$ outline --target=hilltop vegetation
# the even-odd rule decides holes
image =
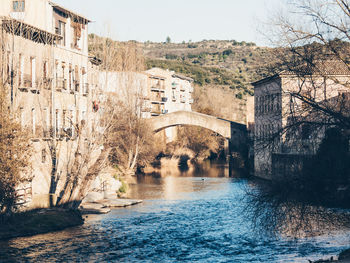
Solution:
[[[244,122],[246,113],[245,102],[247,96],[253,95],[253,87],[249,84],[268,75],[268,70],[270,65],[276,64],[275,54],[276,49],[264,47],[258,47],[253,43],[219,40],[204,40],[200,42],[178,43],[171,43],[170,39],[163,43],[157,43],[151,42],[139,43],[131,40],[127,43],[138,47],[144,53],[146,68],[149,69],[155,67],[172,70],[176,72],[193,78],[196,89],[193,108],[198,109],[205,105],[216,108],[213,114],[216,116],[240,122]],[[123,53],[125,43],[103,38],[92,34],[89,37],[89,51],[101,58],[103,55],[103,48],[101,43],[106,43],[103,45],[121,47],[119,53]],[[224,96],[225,101],[221,100]],[[209,97],[208,94],[214,95]]]
[[[173,43],[152,43],[146,42],[143,47],[145,55],[147,59],[147,67],[157,66],[163,68],[168,68],[191,76],[199,86],[210,85],[217,85],[226,86],[243,94],[252,94],[252,88],[250,83],[255,81],[267,75],[267,64],[271,64],[275,62],[274,55],[275,49],[258,47],[254,43],[238,42],[234,40],[230,41],[223,41],[205,40],[200,42],[175,44]]]

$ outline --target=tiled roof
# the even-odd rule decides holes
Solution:
[[[309,75],[330,76],[350,76],[350,63],[348,64],[341,60],[337,59],[326,59],[322,60],[316,60],[315,62],[302,65],[291,68],[293,69],[281,71],[280,73],[274,75],[260,80],[252,83],[253,87],[263,83],[280,77],[287,76],[305,76]]]
[[[298,66],[290,70],[283,71],[278,75],[339,75],[350,76],[350,64],[347,64],[341,60],[337,59],[326,59],[324,60],[316,60],[315,62],[309,63],[305,65]]]

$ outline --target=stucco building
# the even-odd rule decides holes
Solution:
[[[89,84],[93,77],[88,78],[88,69],[98,65],[89,61],[88,50],[88,19],[78,14],[47,0],[35,0],[25,1],[1,0],[0,5],[2,43],[4,47],[7,66],[6,79],[6,86],[9,91],[11,109],[17,116],[23,128],[27,130],[31,136],[35,152],[32,162],[34,163],[32,170],[33,180],[30,186],[25,186],[25,193],[32,197],[34,206],[47,206],[51,183],[50,164],[51,166],[50,151],[48,141],[54,138],[60,142],[60,152],[58,156],[58,175],[67,173],[65,166],[69,160],[69,152],[75,141],[77,127],[85,130],[87,138],[91,125],[84,125],[96,111],[92,108],[93,95],[99,83]]]
[[[193,84],[193,79],[187,77],[176,73],[173,71],[166,70],[158,68],[152,68],[145,73],[156,75],[164,79],[164,89],[163,105],[164,109],[159,113],[164,114],[179,111],[191,111],[192,109],[193,100],[192,96],[193,90],[192,82]],[[171,127],[164,130],[168,142],[172,141],[176,138],[177,134],[177,127]],[[156,114],[152,116],[157,116]]]

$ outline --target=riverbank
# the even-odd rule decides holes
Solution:
[[[51,232],[58,231],[68,228],[84,224],[84,220],[79,210],[69,210],[58,208],[54,208],[52,209],[41,209],[19,213],[13,215],[4,222],[0,224],[0,240],[8,240],[13,238],[29,236]]]
[[[350,263],[350,249],[346,249],[340,253],[338,257],[334,258],[335,257],[332,257],[328,259],[322,259],[315,261],[308,261],[311,263],[325,263],[329,262],[346,263]]]

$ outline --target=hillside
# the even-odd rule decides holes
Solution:
[[[204,41],[193,43],[183,43],[179,44],[169,43],[151,43],[147,42],[143,44],[144,53],[147,59],[147,67],[158,66],[179,71],[185,74],[189,74],[195,79],[195,83],[201,86],[211,84],[228,86],[232,89],[243,93],[244,95],[248,93],[252,94],[252,89],[250,83],[266,76],[266,64],[273,62],[275,49],[258,47],[254,43],[250,43],[233,41],[212,41]]]
[[[205,40],[200,42],[180,43],[156,43],[152,42],[138,43],[132,41],[127,43],[135,44],[144,51],[143,52],[147,69],[154,67],[172,70],[190,77],[194,79],[195,87],[194,100],[195,102],[193,106],[194,110],[201,110],[205,107],[215,108],[214,114],[219,117],[241,122],[245,122],[246,109],[245,105],[247,96],[253,95],[253,87],[249,84],[268,75],[268,67],[276,62],[275,55],[276,49],[264,47],[258,47],[253,43],[219,40]],[[90,35],[90,43],[89,50],[101,50],[92,44],[95,39],[102,39],[95,35]],[[115,42],[110,39],[107,41],[122,44],[119,42]]]

